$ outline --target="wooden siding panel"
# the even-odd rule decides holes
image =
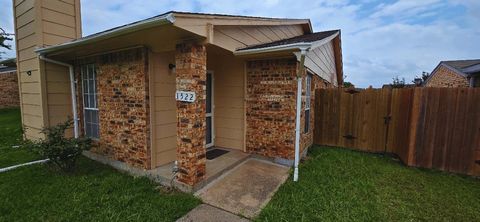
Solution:
[[[58,23],[60,21],[65,25],[71,27],[75,27],[75,17],[71,15],[69,15],[55,11],[53,11],[49,9],[44,8],[42,9],[43,19],[46,21]]]
[[[40,92],[40,88],[38,84],[36,83],[24,83],[22,84],[21,93],[26,93],[39,94]]]
[[[175,160],[176,158],[176,127],[177,123],[176,112],[176,102],[174,96],[176,88],[176,76],[174,72],[171,72],[168,66],[170,63],[174,64],[174,52],[158,53],[153,52],[149,54],[149,70],[152,82],[151,85],[153,88],[151,92],[153,95],[151,100],[153,104],[152,111],[152,124],[153,130],[152,134],[153,146],[152,151],[154,167],[166,164]]]
[[[26,49],[31,47],[36,46],[37,42],[37,36],[35,35],[31,35],[21,39],[18,39],[17,44],[18,51],[19,50],[21,50]]]
[[[244,82],[245,76],[244,65],[244,61],[235,57],[224,50],[207,50],[207,70],[213,71],[214,85],[214,134],[214,146],[243,150],[244,146]]]
[[[45,8],[50,9],[54,11],[61,12],[70,15],[74,16],[75,14],[75,9],[74,5],[70,4],[57,0],[47,0],[49,1],[45,1],[41,2],[44,4],[42,6]]]
[[[19,28],[25,25],[30,23],[35,20],[35,11],[32,9],[30,9],[22,15],[17,18],[17,25],[16,23],[17,28]]]
[[[330,42],[313,50],[307,53],[305,60],[305,66],[324,79],[335,85],[337,84],[336,75],[336,69],[335,60],[333,52],[333,46],[332,42]]]
[[[38,70],[31,70],[31,75],[29,76],[26,71],[20,72],[19,75],[20,79],[20,83],[30,83],[37,82],[37,84],[40,80],[40,75]]]
[[[275,41],[282,39],[290,38],[296,36],[303,34],[303,28],[299,25],[280,25],[276,26],[214,26],[214,44],[228,50],[232,51],[249,45],[253,45]]]
[[[29,10],[33,8],[35,3],[35,0],[26,0],[15,6],[15,16],[19,17]]]
[[[36,53],[34,51],[36,47],[34,46],[32,46],[32,47],[24,49],[18,51],[19,55],[18,58],[19,60],[17,61],[23,61],[35,58],[37,57]]]
[[[43,28],[45,33],[50,33],[48,34],[56,35],[68,38],[74,39],[76,35],[76,30],[73,28],[65,25],[53,23],[52,22],[44,21],[43,24]]]
[[[35,33],[35,22],[32,22],[17,29],[17,31],[16,36],[20,39],[22,39],[26,37]]]
[[[39,110],[42,108],[40,107],[42,102],[40,95],[41,94],[35,93],[21,93],[22,103],[23,105],[27,104],[28,105],[34,105],[38,107],[38,109],[36,112],[41,115],[41,113]]]
[[[24,104],[23,106],[23,110],[22,110],[24,114],[26,114],[34,116],[39,116],[40,118],[41,114],[38,113],[39,106],[37,105],[28,104]]]
[[[53,34],[45,33],[43,34],[44,44],[48,46],[55,45],[62,43],[67,42],[73,39],[71,38],[57,35]]]
[[[20,69],[17,69],[21,72],[25,72],[30,71],[34,69],[38,69],[39,62],[38,59],[34,58],[26,60],[24,60],[19,62],[20,66]]]

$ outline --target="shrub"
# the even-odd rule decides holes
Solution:
[[[26,141],[26,147],[44,158],[50,159],[50,162],[65,172],[72,172],[74,169],[78,158],[82,153],[82,151],[90,149],[91,139],[83,137],[77,138],[65,136],[65,130],[71,128],[72,128],[73,121],[70,119],[65,122],[52,127],[45,127],[42,131],[46,138],[36,141]]]

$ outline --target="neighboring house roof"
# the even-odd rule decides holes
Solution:
[[[473,74],[478,74],[479,71],[480,73],[480,59],[474,59],[470,60],[457,60],[441,61],[437,66],[431,73],[431,74],[428,78],[424,83],[423,85],[430,81],[431,78],[436,74],[438,69],[442,66],[443,66],[464,77],[467,77]]]
[[[464,69],[471,66],[478,65],[480,64],[480,59],[477,59],[473,60],[463,60],[445,61],[440,62],[443,63],[455,69],[457,69],[457,71],[464,72],[465,72]]]
[[[43,54],[59,50],[66,48],[78,46],[83,44],[87,44],[103,40],[132,32],[149,28],[160,25],[169,24],[174,24],[176,20],[174,16],[195,16],[200,18],[215,19],[223,18],[224,19],[231,19],[250,20],[261,21],[284,22],[294,22],[300,24],[307,24],[308,26],[309,32],[312,32],[312,27],[309,19],[297,19],[275,18],[248,16],[218,14],[199,13],[195,13],[174,11],[170,11],[165,13],[152,17],[131,23],[120,26],[100,32],[57,45],[36,49],[35,51],[41,54]]]
[[[16,58],[11,58],[7,59],[0,61],[0,67],[4,66],[9,67],[16,67]]]
[[[4,73],[11,72],[16,70],[16,67],[1,67],[0,65],[0,73]]]
[[[268,43],[250,46],[240,49],[236,50],[239,51],[244,51],[254,49],[266,48],[278,46],[294,44],[301,43],[310,43],[324,39],[332,36],[338,34],[340,30],[329,30],[331,31],[326,31],[307,34],[287,39],[285,39]]]

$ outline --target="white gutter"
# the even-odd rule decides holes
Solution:
[[[301,42],[299,43],[295,43],[291,44],[281,45],[274,46],[261,48],[249,49],[245,50],[235,51],[234,54],[239,56],[244,55],[256,54],[260,53],[275,52],[279,51],[296,50],[303,48],[309,48],[313,45],[310,43]]]
[[[70,81],[71,93],[72,105],[72,109],[74,125],[74,137],[77,138],[79,137],[78,122],[77,105],[75,81],[74,74],[74,70],[73,65],[72,65],[54,60],[47,58],[43,56],[40,56],[40,59],[45,61],[48,62],[64,66],[67,66],[69,69]]]
[[[301,108],[302,86],[302,77],[304,66],[304,64],[306,53],[308,49],[301,49],[300,60],[299,69],[298,67],[297,76],[297,88],[296,109],[296,114],[295,135],[295,149],[294,170],[294,177],[293,179],[295,182],[298,181],[298,169],[300,157],[300,133],[301,129],[300,125],[301,113]]]
[[[95,34],[90,37],[81,38],[77,40],[61,44],[43,48],[39,48],[34,51],[40,54],[44,54],[67,48],[89,44],[114,37],[134,32],[140,30],[157,26],[167,24],[172,24],[175,22],[175,18],[172,13],[170,13],[165,15],[148,19],[130,24],[109,30],[101,33]]]

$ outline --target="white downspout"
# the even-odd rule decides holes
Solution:
[[[302,86],[302,77],[304,66],[305,57],[307,49],[301,49],[300,62],[299,67],[297,73],[297,88],[296,109],[296,115],[295,136],[295,150],[294,171],[294,177],[293,179],[295,182],[298,181],[298,169],[300,157],[300,130],[301,108]]]
[[[74,74],[74,70],[73,65],[54,60],[47,58],[43,56],[40,56],[40,59],[45,61],[48,62],[64,66],[66,66],[69,68],[70,82],[71,89],[72,109],[74,125],[74,137],[77,138],[79,137],[78,122],[77,106],[76,93],[75,81]]]

